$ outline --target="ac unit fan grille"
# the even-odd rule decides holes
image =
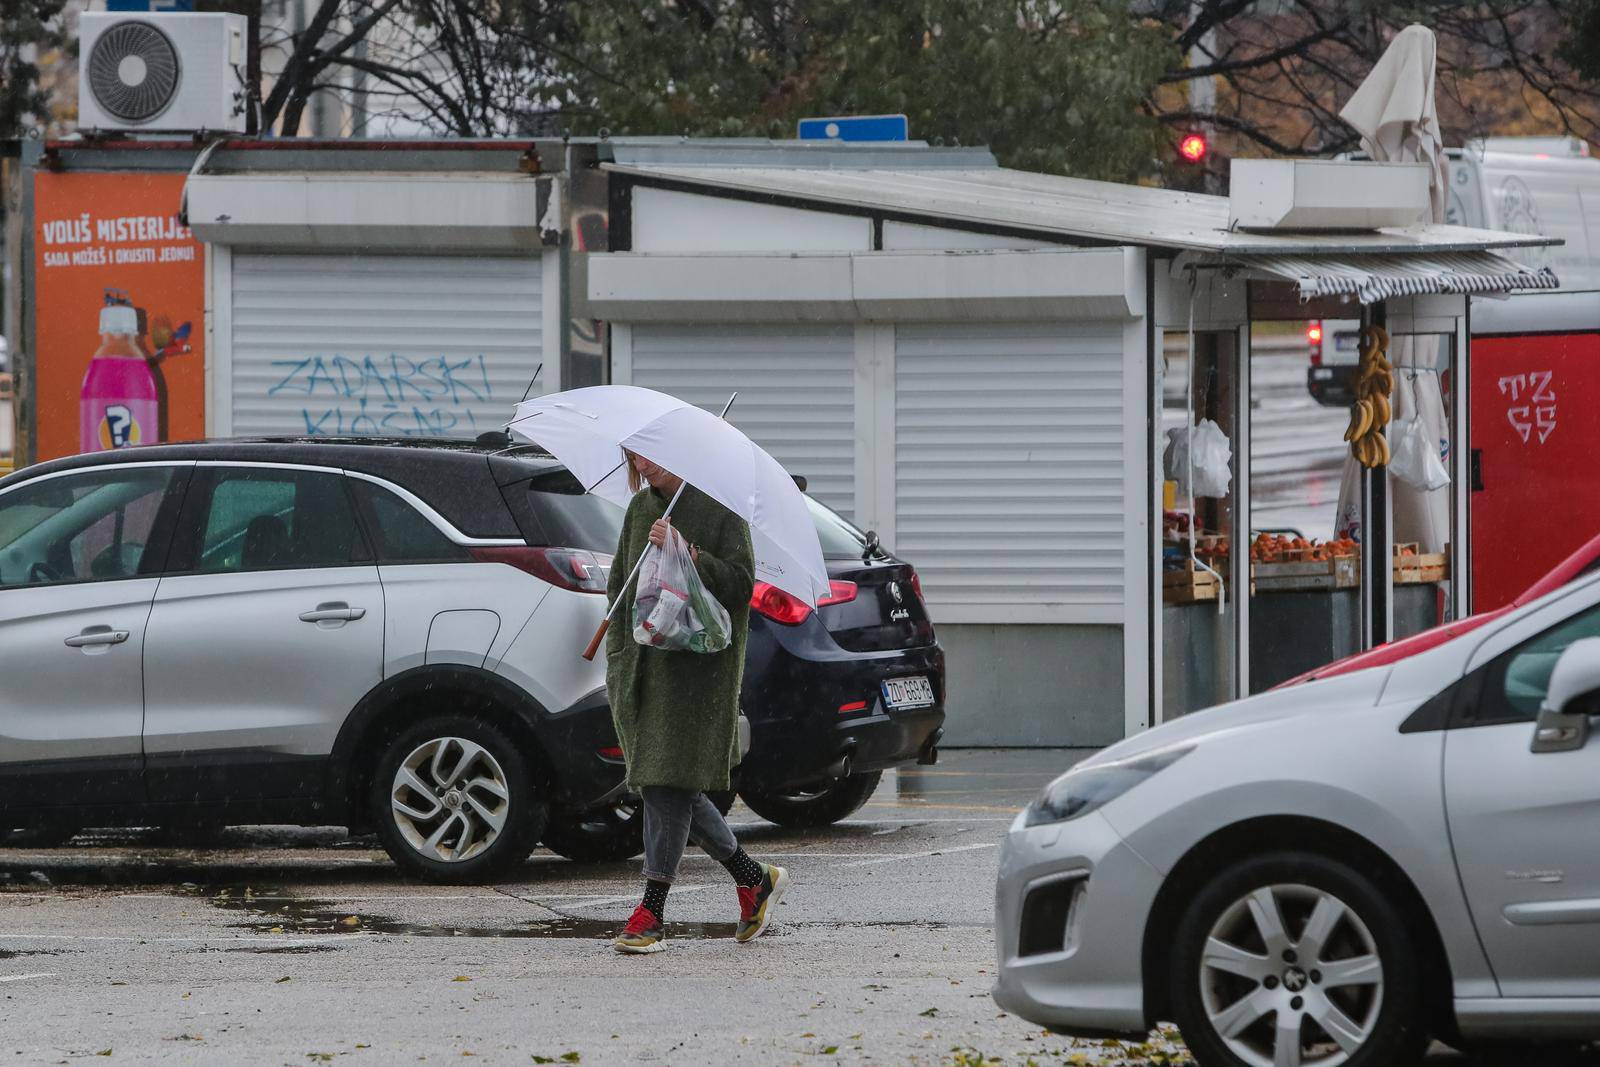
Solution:
[[[172,102],[178,88],[180,73],[178,54],[167,34],[147,22],[128,21],[116,24],[96,40],[88,60],[88,83],[97,103],[115,118],[132,123],[146,122],[158,115]]]

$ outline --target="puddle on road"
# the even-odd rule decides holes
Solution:
[[[558,938],[588,940],[609,940],[615,937],[622,923],[614,919],[573,918],[567,917],[495,927],[432,924],[408,922],[342,910],[333,902],[309,898],[287,898],[281,890],[261,888],[258,898],[255,887],[234,886],[197,889],[211,905],[225,911],[244,913],[252,917],[233,926],[259,933],[281,933],[287,935],[324,935],[374,933],[405,936],[495,938]],[[735,922],[668,922],[668,936],[683,938],[732,938],[736,930]],[[775,927],[768,935],[782,933]]]

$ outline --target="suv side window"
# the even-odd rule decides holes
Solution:
[[[202,574],[343,566],[372,560],[341,476],[328,473],[263,468],[203,469],[180,526],[193,540],[189,546],[194,562],[189,569]]]
[[[1468,700],[1466,719],[1467,725],[1483,725],[1534,720],[1548,689],[1549,680],[1557,660],[1570,644],[1579,639],[1600,636],[1600,604],[1574,616],[1496,657],[1477,671],[1482,675],[1476,700]]]
[[[176,469],[172,467],[112,468],[42,479],[0,496],[0,587],[124,579],[155,572],[164,561],[166,535],[157,533],[157,519]]]
[[[467,549],[453,541],[411,505],[389,489],[360,479],[350,479],[349,484],[362,508],[364,517],[377,548],[380,561],[387,563],[428,563],[470,561],[471,557]]]

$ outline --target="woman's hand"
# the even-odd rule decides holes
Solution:
[[[664,548],[671,526],[671,518],[664,517],[653,524],[648,535],[650,543],[659,548]]]

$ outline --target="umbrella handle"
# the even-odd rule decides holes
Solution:
[[[589,661],[593,660],[611,625],[611,618],[609,616],[601,622],[588,646],[582,655],[584,660]]]
[[[620,592],[618,597],[612,602],[605,617],[582,655],[585,660],[592,661],[611,624],[613,618],[623,598]],[[687,483],[680,480],[680,485],[662,517],[669,519]],[[632,570],[622,586],[624,593],[641,568],[645,553],[642,551]]]
[[[589,644],[581,656],[587,661],[592,661],[611,624],[613,618],[622,599],[621,593],[610,606],[605,618],[597,629]],[[664,518],[669,518],[688,483],[680,479],[680,484],[664,513]],[[643,562],[644,555],[642,551],[628,578],[623,584],[622,589],[626,590],[636,576]],[[725,405],[719,417],[725,418],[739,394],[736,390]],[[615,473],[616,468],[610,473]]]

